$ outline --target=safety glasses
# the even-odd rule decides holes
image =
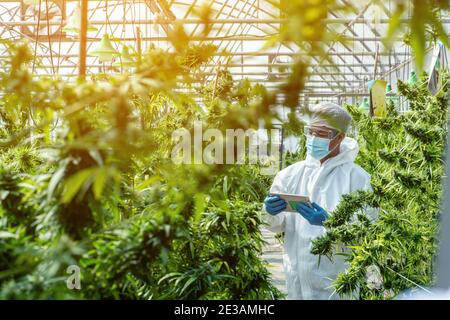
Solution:
[[[304,134],[307,135],[323,138],[332,139],[339,133],[337,130],[321,128],[317,127],[309,126],[305,126],[304,129]]]

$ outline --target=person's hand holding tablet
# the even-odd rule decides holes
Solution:
[[[272,215],[275,215],[285,210],[287,206],[287,202],[278,195],[273,195],[269,194],[265,199],[264,202],[265,208],[268,213]]]

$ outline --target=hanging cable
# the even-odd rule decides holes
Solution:
[[[361,80],[362,78],[362,86],[360,86],[360,93],[364,93],[365,91],[365,79],[362,73],[363,68],[361,66],[360,70],[360,74],[359,76]],[[365,29],[366,25],[367,24],[363,23],[362,28],[362,38],[365,39]],[[361,59],[363,66],[365,62],[365,58],[362,51],[361,52]],[[365,12],[362,17],[365,21]]]
[[[58,36],[58,43],[57,62],[56,73],[58,76],[60,72],[61,56],[62,36],[63,30],[62,32],[63,24],[64,24],[63,17],[65,17],[66,11],[66,6],[64,2],[63,5],[61,8],[61,17],[59,29],[60,30]]]
[[[352,59],[351,60],[353,65],[356,66],[356,62],[357,62],[355,55],[352,55]],[[355,52],[356,46],[356,41],[353,41],[352,44],[352,48],[353,52]],[[352,34],[357,34],[355,31],[355,25],[353,25],[351,31],[352,29]],[[352,104],[356,104],[355,97],[352,97],[352,101],[351,102]],[[353,92],[355,87],[356,87],[353,83],[352,85],[352,90]],[[355,80],[358,78],[354,75],[353,78]],[[362,66],[360,66],[359,69],[362,69]],[[346,98],[346,102],[348,102],[347,100]]]
[[[40,25],[40,14],[38,14],[37,28],[35,30],[35,41],[34,52],[34,56],[32,66],[32,74],[34,74],[35,70],[36,61],[37,53],[38,40],[38,36]],[[38,10],[40,13],[41,7],[41,0],[39,0],[38,6]]]
[[[47,35],[49,48],[50,58],[51,68],[53,75],[55,74],[53,56],[52,45],[51,41],[50,30],[50,24],[49,20],[50,18],[49,11],[48,0],[45,0],[46,19],[47,29]],[[39,14],[40,16],[41,12],[39,9]]]
[[[136,18],[135,15],[135,9],[136,5],[135,0],[132,0],[131,9],[130,7],[131,15],[131,21],[133,37],[136,39],[137,39],[137,37],[135,25]]]
[[[114,41],[114,31],[111,26],[109,18],[109,14],[108,10],[109,8],[108,4],[108,0],[105,0],[105,19],[106,25],[105,30],[107,34],[107,31],[109,26],[110,34],[110,39]],[[111,72],[112,66],[112,61],[110,61],[109,65],[109,69]],[[104,61],[104,70],[106,74],[106,64]]]

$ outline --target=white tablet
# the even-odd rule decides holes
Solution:
[[[286,207],[285,211],[292,212],[297,212],[296,207],[296,205],[300,202],[306,203],[308,206],[312,207],[309,197],[291,194],[273,193],[270,194],[273,195],[277,195],[281,198],[285,200],[287,204],[287,209]]]

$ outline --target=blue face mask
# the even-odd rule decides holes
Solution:
[[[331,140],[326,138],[322,138],[308,135],[307,138],[306,142],[307,154],[308,154],[314,158],[314,159],[319,160],[323,158],[328,155],[330,151],[329,147]]]

